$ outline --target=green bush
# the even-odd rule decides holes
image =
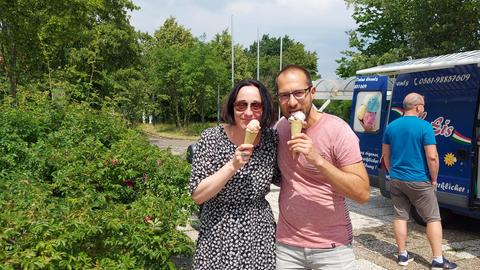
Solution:
[[[20,100],[17,107],[11,107],[8,102],[0,104],[0,262],[4,269],[174,269],[171,256],[181,254],[192,254],[193,242],[175,228],[185,224],[194,206],[187,190],[190,167],[186,161],[152,145],[138,132],[128,128],[126,121],[108,109],[94,110],[84,104],[57,104],[44,95],[29,95]]]

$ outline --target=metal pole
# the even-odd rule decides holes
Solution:
[[[234,85],[234,40],[233,23],[233,15],[231,15],[231,73],[232,89]]]
[[[219,86],[217,83],[217,126],[221,125],[220,124],[220,93]]]
[[[283,47],[283,37],[281,37],[280,40],[280,63],[279,70],[280,70],[284,67],[282,67]]]
[[[280,59],[279,70],[282,70],[283,67],[282,66],[283,50],[283,37],[280,37]],[[282,118],[281,117],[281,113],[280,106],[278,106],[278,119]]]
[[[259,48],[260,48],[259,43],[260,43],[259,38],[259,29],[257,25],[257,76],[257,80],[259,80],[259,60],[260,56],[258,55],[260,55]]]

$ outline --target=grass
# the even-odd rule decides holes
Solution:
[[[192,123],[185,127],[176,127],[175,124],[161,123],[153,125],[147,124],[139,124],[138,127],[141,131],[149,135],[153,136],[169,138],[177,139],[194,140],[198,140],[200,136],[201,132],[207,128],[216,126],[216,123]]]

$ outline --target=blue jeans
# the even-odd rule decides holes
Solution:
[[[321,269],[344,270],[357,269],[354,252],[351,245],[332,248],[320,249],[305,248],[292,246],[277,242],[276,243],[276,270],[293,269]]]

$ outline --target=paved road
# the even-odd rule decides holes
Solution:
[[[149,137],[149,141],[153,144],[157,145],[158,147],[166,149],[170,149],[173,154],[180,155],[185,153],[187,148],[189,145],[194,143],[194,141],[184,140],[180,139],[176,139],[157,137]]]
[[[402,269],[396,263],[395,255],[397,252],[391,224],[392,218],[392,206],[390,200],[383,197],[377,188],[372,188],[369,202],[363,206],[348,200],[347,203],[349,207],[353,226],[354,240],[354,249],[360,270],[393,269]],[[458,216],[451,216],[448,220],[444,219],[444,231],[443,250],[446,257],[458,263],[461,269],[480,269],[480,221]],[[409,225],[409,250],[414,255],[415,261],[409,264],[405,269],[429,269],[431,254],[425,233],[425,228],[411,221]],[[183,154],[187,146],[193,142],[189,141],[175,140],[157,138],[150,141],[161,147],[170,147],[174,153]],[[272,185],[271,190],[267,197],[277,220],[278,218],[278,198],[279,188]],[[198,234],[192,227],[183,228],[191,238],[195,240]]]

